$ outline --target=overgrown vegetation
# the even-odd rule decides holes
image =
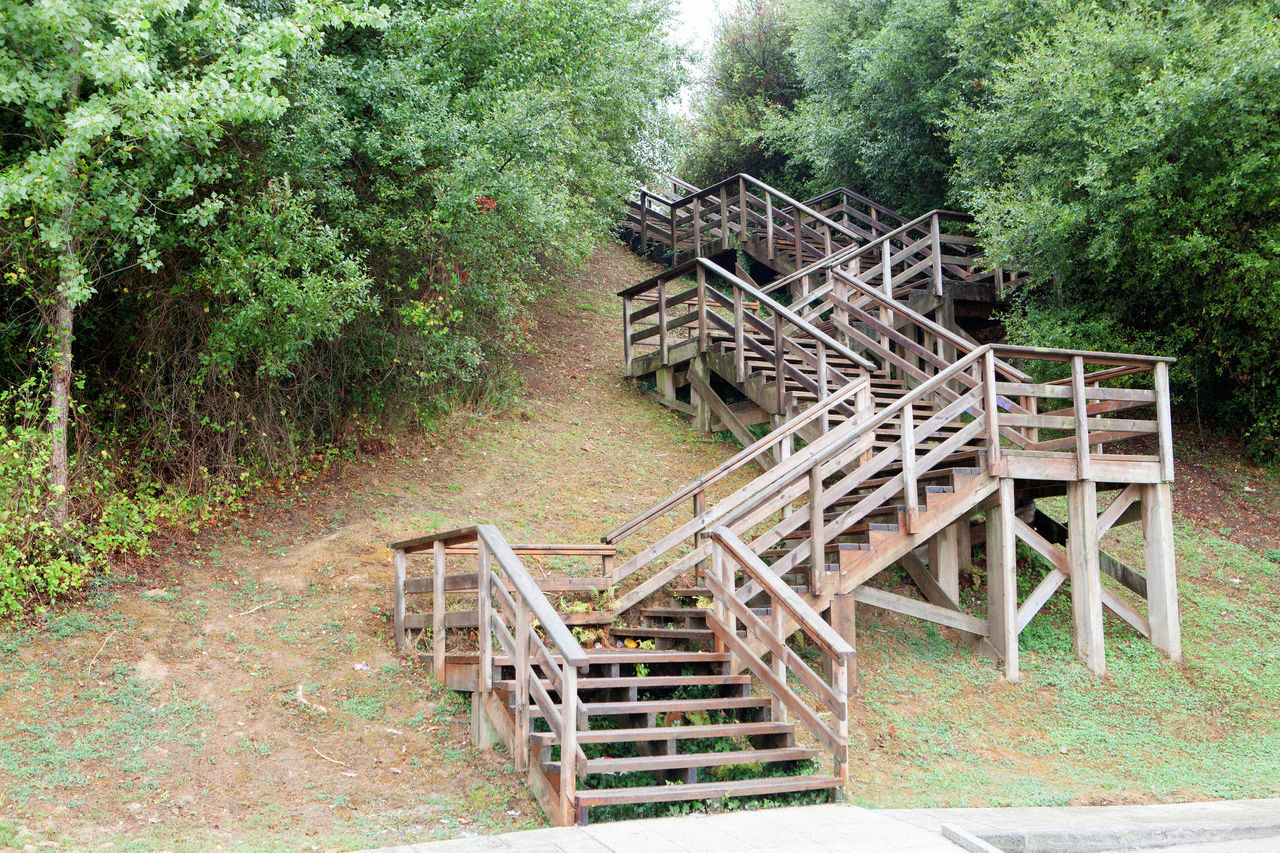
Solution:
[[[358,436],[362,417],[419,421],[433,417],[461,397],[501,393],[511,382],[506,360],[534,334],[527,308],[557,270],[579,263],[612,224],[622,192],[641,172],[639,152],[663,120],[662,105],[678,85],[676,57],[663,41],[665,0],[400,0],[376,6],[358,0],[245,3],[222,0],[2,0],[0,15],[0,351],[0,616],[64,593],[120,551],[142,551],[155,524],[193,518],[200,505],[264,478],[295,477],[322,450]]]
[[[707,160],[707,139],[759,139],[759,148],[774,153],[768,174],[801,198],[842,184],[913,215],[944,205],[972,212],[991,264],[1028,270],[1039,285],[1022,293],[1009,318],[1015,342],[1084,338],[1105,349],[1146,348],[1180,357],[1173,378],[1176,392],[1204,418],[1244,437],[1258,458],[1280,457],[1280,368],[1275,358],[1280,320],[1280,184],[1275,126],[1280,113],[1280,32],[1274,0],[1219,3],[1130,0],[1091,5],[1070,0],[796,0],[784,9],[757,2],[740,3],[716,49],[717,68],[746,64],[751,56],[734,33],[767,30],[777,51],[789,49],[800,80],[793,106],[739,114],[718,106],[767,96],[767,89],[744,93],[711,74],[716,90],[704,97],[688,162],[695,174]],[[725,174],[756,166],[754,148],[717,160]]]

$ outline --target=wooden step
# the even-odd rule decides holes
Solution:
[[[619,716],[635,714],[660,713],[682,713],[717,710],[754,709],[769,707],[772,701],[766,697],[747,696],[749,697],[714,697],[703,699],[672,699],[605,702],[592,702],[582,703],[587,716]],[[542,717],[544,712],[535,704],[531,704],[530,713],[532,717]]]
[[[633,626],[613,626],[610,630],[610,635],[617,637],[633,637],[673,639],[709,639],[714,635],[709,629],[691,628],[656,628]]]
[[[703,597],[708,598],[712,597],[708,589],[700,587],[673,587],[668,590],[673,597],[679,597],[692,598]]]
[[[707,613],[708,609],[703,608],[659,607],[646,607],[639,610],[639,615],[657,618],[668,618],[677,619],[689,617],[701,617]]]
[[[708,725],[683,725],[637,728],[600,729],[576,732],[579,744],[594,743],[625,743],[645,741],[658,741],[724,737],[732,738],[792,733],[794,729],[794,724],[779,722],[734,722]],[[545,744],[553,744],[558,740],[553,732],[535,732],[530,735],[531,740]]]
[[[586,763],[585,773],[614,773],[643,772],[759,763],[760,764],[810,760],[821,754],[816,750],[798,747],[786,748],[642,756],[622,758],[607,758],[589,759]],[[552,762],[546,765],[548,772],[559,772],[559,762]]]
[[[716,675],[706,674],[690,676],[660,676],[634,677],[630,676],[612,677],[584,677],[577,680],[579,692],[592,690],[635,687],[646,688],[668,688],[704,685],[745,685],[751,683],[751,675]],[[493,681],[494,688],[509,691],[514,690],[515,684],[514,679],[502,679]],[[551,691],[552,687],[549,680],[544,679],[540,682]]]
[[[579,807],[666,801],[682,801],[708,799],[716,800],[728,797],[755,796],[811,790],[838,789],[842,786],[841,778],[833,776],[804,775],[723,782],[710,782],[577,791],[577,802]]]
[[[666,663],[701,663],[716,664],[729,661],[731,654],[699,651],[611,649],[587,649],[590,665],[605,664],[626,664],[643,663],[647,665]],[[494,655],[493,660],[495,665],[513,665],[508,655]],[[553,655],[553,660],[558,664],[563,663],[560,655]]]

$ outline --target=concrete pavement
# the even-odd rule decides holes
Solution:
[[[1280,798],[1141,806],[874,810],[839,804],[766,809],[596,824],[583,827],[547,829],[386,848],[370,853],[562,853],[734,853],[848,851],[883,851],[887,853],[994,853],[1033,853],[1138,850],[1169,853],[1280,853]]]

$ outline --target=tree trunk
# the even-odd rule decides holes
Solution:
[[[51,441],[51,453],[49,467],[50,484],[53,497],[50,509],[50,517],[56,528],[63,528],[68,520],[69,500],[69,469],[67,448],[72,377],[73,312],[67,278],[74,263],[63,261],[58,288],[55,298],[51,334],[51,408],[49,422]],[[64,251],[74,258],[75,246],[74,242]]]
[[[85,272],[79,256],[80,243],[75,233],[75,197],[74,193],[63,208],[62,222],[66,243],[61,249],[57,287],[54,297],[50,347],[51,375],[49,428],[51,439],[49,474],[52,497],[49,515],[56,529],[63,529],[68,521],[70,493],[68,450],[69,417],[72,386],[72,351],[74,314],[71,299],[77,280]],[[81,79],[79,74],[73,74],[67,97],[69,111],[78,102]],[[76,167],[73,158],[66,166],[68,189],[74,184]],[[79,43],[73,49],[79,53]]]

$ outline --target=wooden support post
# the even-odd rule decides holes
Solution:
[[[563,691],[561,697],[561,726],[562,730],[560,764],[560,793],[562,808],[561,825],[573,827],[576,817],[576,773],[578,712],[577,705],[577,669],[566,662],[563,667]]]
[[[633,299],[629,297],[623,297],[623,340],[624,362],[627,374],[630,375],[633,358],[633,345],[632,338],[633,330],[632,321]]]
[[[724,576],[724,550],[718,541],[711,540],[710,549],[710,573],[718,581],[722,581]],[[719,595],[713,597],[713,605],[712,609],[714,617],[721,622],[726,622],[729,617],[728,606]],[[723,639],[717,635],[714,639],[714,652],[723,653],[727,650]]]
[[[882,290],[885,296],[892,298],[893,294],[893,279],[891,266],[892,258],[892,252],[891,241],[886,239],[881,243],[882,265]]]
[[[1172,518],[1171,491],[1168,482],[1140,485],[1142,530],[1144,539],[1144,565],[1147,583],[1148,614],[1152,643],[1177,663],[1182,657]]]
[[[1098,542],[1096,484],[1088,479],[1067,483],[1068,521],[1067,564],[1070,579],[1075,646],[1077,653],[1093,673],[1100,675],[1106,674],[1103,626],[1101,574]]]
[[[393,591],[393,631],[397,652],[403,654],[409,649],[404,625],[405,621],[405,608],[406,553],[401,549],[396,549],[393,554],[393,568],[394,572]],[[443,602],[439,600],[433,600],[433,611],[444,611]]]
[[[691,383],[690,391],[691,401],[694,408],[694,416],[693,425],[695,430],[708,433],[712,431],[712,410],[710,404],[697,389],[696,384]],[[699,377],[709,386],[711,374],[701,356],[692,360],[689,364],[689,371]]]
[[[959,601],[959,580],[960,556],[958,547],[960,525],[967,524],[967,520],[946,526],[932,537],[928,544],[928,555],[930,571],[943,592],[954,601]]]
[[[433,663],[435,679],[441,684],[445,683],[446,669],[446,640],[445,615],[446,611],[445,584],[446,555],[444,541],[433,542]]]
[[[1002,478],[999,485],[998,502],[987,511],[986,526],[987,547],[988,639],[1004,662],[1004,676],[1010,681],[1019,679],[1019,661],[1017,615],[1016,550],[1014,536],[1014,496],[1012,479]]]
[[[492,691],[492,632],[490,619],[491,609],[491,591],[492,573],[490,569],[490,553],[487,545],[482,539],[477,542],[477,615],[479,651],[478,693],[486,695]]]
[[[738,187],[739,191],[738,197],[739,215],[739,237],[740,243],[745,243],[748,235],[747,202],[747,195],[745,187],[745,178],[739,177]]]
[[[996,476],[1000,475],[1003,467],[1000,450],[998,400],[995,388],[996,380],[993,351],[988,348],[983,356],[984,412],[986,418],[987,446],[989,473]]]
[[[835,631],[856,650],[856,601],[854,593],[849,592],[833,595],[830,612],[830,622]],[[855,656],[849,660],[849,668],[847,676],[847,696],[854,696],[858,691],[858,676]]]
[[[825,344],[819,341],[816,346],[816,380],[818,388],[817,398],[819,402],[825,401],[829,394],[828,381],[827,353]],[[825,435],[829,430],[830,422],[829,411],[824,411],[820,416],[819,426],[820,433]]]

